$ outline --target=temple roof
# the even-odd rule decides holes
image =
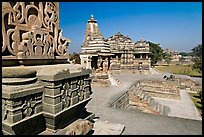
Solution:
[[[116,35],[121,36],[119,35],[123,36],[122,35],[119,31]]]
[[[97,23],[97,20],[95,20],[93,15],[91,15],[90,20],[89,18],[88,23]]]

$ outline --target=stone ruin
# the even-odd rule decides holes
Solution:
[[[91,119],[93,118],[94,114],[87,112],[85,106],[91,99],[92,90],[91,87],[91,77],[90,79],[91,70],[83,68],[81,65],[77,65],[69,64],[69,60],[68,45],[71,41],[69,39],[62,37],[62,31],[59,25],[59,2],[2,2],[2,67],[2,132],[4,135],[39,134],[54,134],[66,128],[68,130],[63,134],[86,134],[94,128]]]

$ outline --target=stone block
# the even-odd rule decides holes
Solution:
[[[87,98],[89,99],[86,99],[78,103],[67,108],[65,108],[61,111],[59,112],[61,113],[54,114],[48,113],[44,113],[44,115],[46,123],[46,127],[52,132],[58,132],[56,131],[63,127],[68,125],[74,120],[79,117],[81,117],[81,116],[86,114],[85,106],[91,99],[92,98]]]
[[[37,113],[39,114],[31,115],[33,116],[26,118],[28,119],[25,119],[20,122],[12,124],[7,124],[9,123],[2,122],[2,130],[3,134],[14,135],[34,135],[39,133],[45,130],[45,119],[43,117],[42,113]]]
[[[38,105],[36,106],[34,111],[36,112],[34,113],[39,113],[43,111],[43,107],[41,103],[40,105]]]
[[[17,122],[23,119],[23,116],[21,110],[17,110],[17,111],[10,113],[9,113],[6,115],[6,119],[4,121],[8,123],[11,123],[12,124]]]
[[[47,113],[56,114],[60,112],[61,110],[62,112],[62,102],[59,103],[54,105],[45,103],[44,101],[43,104],[43,111],[45,111]]]
[[[51,104],[52,105],[59,104],[61,101],[61,96],[60,95],[52,96],[48,95],[44,95],[44,103]]]
[[[66,131],[65,135],[85,135],[91,131],[93,127],[93,123],[89,122],[91,121],[80,119],[77,120],[72,123],[67,127],[67,131]]]
[[[60,88],[45,88],[44,96],[45,95],[55,96],[61,94],[61,92]]]

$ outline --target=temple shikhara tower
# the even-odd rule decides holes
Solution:
[[[95,20],[92,15],[91,17],[88,21],[86,28],[83,46],[82,47],[80,56],[81,60],[81,64],[87,68],[94,70],[98,69],[99,67],[104,68],[110,72],[121,71],[131,71],[135,73],[141,73],[143,72],[147,74],[150,66],[149,49],[149,44],[142,39],[136,42],[133,41],[127,36],[122,35],[120,32],[106,39],[103,37],[99,30],[99,28],[96,20]]]
[[[102,35],[99,30],[97,22],[94,18],[92,14],[90,19],[89,19],[87,24],[86,27],[84,41],[82,48],[82,50],[80,56],[82,65],[86,67],[87,68],[95,70],[95,69],[99,69],[99,67],[105,71],[104,69],[109,69],[110,65],[110,58],[112,54],[111,53],[109,44],[107,43]],[[108,66],[103,66],[103,64],[105,64]]]
[[[76,134],[85,135],[93,128],[93,124],[89,120],[94,114],[87,112],[85,106],[91,99],[91,87],[90,70],[84,68],[80,65],[69,64],[69,54],[68,49],[70,40],[62,36],[62,31],[59,26],[60,22],[59,17],[59,2],[3,2],[2,5],[2,83],[2,134],[7,135],[53,134],[61,132],[61,134],[72,135]],[[66,127],[66,131],[62,130]]]

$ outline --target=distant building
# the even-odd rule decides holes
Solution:
[[[147,43],[142,39],[139,41],[135,43],[127,36],[122,35],[119,31],[118,33],[108,38],[107,41],[110,46],[111,52],[113,55],[112,56],[111,65],[111,69],[114,70],[126,69],[130,70],[133,69],[135,70],[140,69],[144,70],[144,69],[148,70],[149,68],[150,61],[149,54],[149,44]]]
[[[122,35],[119,31],[117,34],[113,35],[107,39],[104,38],[100,32],[98,26],[97,22],[92,15],[91,17],[88,21],[86,28],[83,46],[82,47],[80,57],[81,60],[81,64],[87,68],[94,70],[100,68],[100,67],[104,68],[103,64],[106,64],[106,69],[109,70],[149,70],[150,65],[149,50],[149,44],[142,39],[138,42],[134,42],[127,36]]]
[[[80,55],[81,63],[84,66],[89,69],[98,69],[99,67],[103,67],[103,63],[106,62],[107,64],[108,69],[110,65],[110,56],[112,55],[108,43],[107,43],[102,35],[99,30],[97,22],[92,15],[88,22],[86,26],[85,34],[83,46],[82,46]]]
[[[163,53],[167,53],[171,55],[171,59],[173,59],[170,61],[174,62],[178,62],[179,60],[179,52],[177,51],[171,50],[167,48],[168,49],[163,50]]]

